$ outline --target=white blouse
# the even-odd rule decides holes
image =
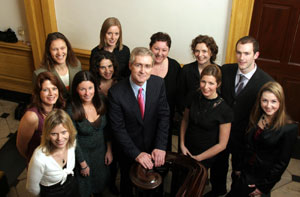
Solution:
[[[51,155],[46,155],[42,150],[40,146],[36,148],[30,161],[27,174],[27,178],[26,189],[31,193],[35,195],[39,195],[40,191],[40,184],[44,186],[51,186],[61,182],[62,185],[66,180],[68,175],[70,174],[74,175],[73,170],[75,166],[75,145],[68,149],[68,157],[67,164],[66,168],[62,169],[62,168]]]

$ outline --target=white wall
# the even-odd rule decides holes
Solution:
[[[206,34],[213,37],[219,47],[219,51],[216,63],[221,64],[225,61],[226,45],[230,19],[232,0],[113,0],[109,1],[99,0],[89,0],[85,1],[79,0],[55,0],[55,5],[58,28],[58,30],[66,35],[74,48],[91,49],[99,43],[99,35],[102,24],[105,19],[112,16],[116,17],[121,21],[123,32],[123,38],[124,42],[131,50],[135,47],[140,46],[148,47],[151,35],[156,32],[161,31],[168,33],[172,39],[172,44],[169,56],[184,64],[194,61],[191,51],[190,46],[192,39],[200,34]]]
[[[30,40],[29,39],[25,12],[24,1],[22,0],[0,0],[0,31],[5,31],[9,28],[10,28],[17,33],[16,34],[19,40],[24,40],[23,38],[18,35],[18,28],[23,28],[25,32],[24,36],[26,41]]]

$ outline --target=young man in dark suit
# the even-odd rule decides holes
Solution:
[[[113,133],[120,148],[120,152],[119,156],[121,173],[121,196],[132,196],[132,184],[129,177],[130,166],[135,162],[140,163],[144,168],[149,169],[163,165],[165,161],[166,150],[169,125],[169,109],[167,101],[164,82],[162,78],[150,74],[154,63],[154,57],[151,51],[146,48],[140,47],[133,50],[130,57],[129,68],[132,71],[130,77],[121,81],[111,88],[108,93],[109,107],[109,117]]]
[[[232,157],[232,183],[240,173],[240,167],[239,165],[242,158],[243,142],[244,135],[248,125],[250,113],[260,89],[266,82],[273,80],[270,76],[258,67],[255,62],[259,55],[259,44],[255,39],[249,36],[245,36],[238,40],[236,47],[237,64],[226,64],[222,66],[222,76],[221,95],[227,103],[234,111],[234,121],[232,124],[229,142],[228,141],[227,149],[220,153],[211,169],[211,175],[212,191],[205,195],[208,196],[217,196],[226,194],[226,183],[228,168],[228,162],[230,152]]]

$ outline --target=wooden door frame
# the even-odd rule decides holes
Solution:
[[[229,31],[227,43],[226,56],[225,63],[232,63],[236,62],[235,50],[235,46],[238,39],[244,36],[249,35],[250,28],[253,9],[254,3],[255,0],[232,0],[232,4],[231,17]]]

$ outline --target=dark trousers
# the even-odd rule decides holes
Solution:
[[[240,177],[238,178],[236,178],[235,183],[232,185],[231,190],[226,196],[227,197],[249,197],[249,194],[255,190],[255,188],[251,188],[247,185],[251,184],[253,184],[248,181],[247,180],[247,175],[242,173]],[[268,194],[262,194],[261,197],[269,197],[271,196],[269,192]]]
[[[227,176],[229,164],[229,156],[230,152],[232,156],[231,162],[232,160],[232,175],[231,173],[232,180],[232,184],[234,184],[234,183],[237,178],[237,177],[234,172],[238,167],[239,162],[240,164],[240,153],[231,151],[227,148],[226,149],[217,155],[215,161],[211,167],[210,174],[210,179],[212,187],[212,191],[216,192],[217,193],[225,193],[226,191],[226,186]]]

